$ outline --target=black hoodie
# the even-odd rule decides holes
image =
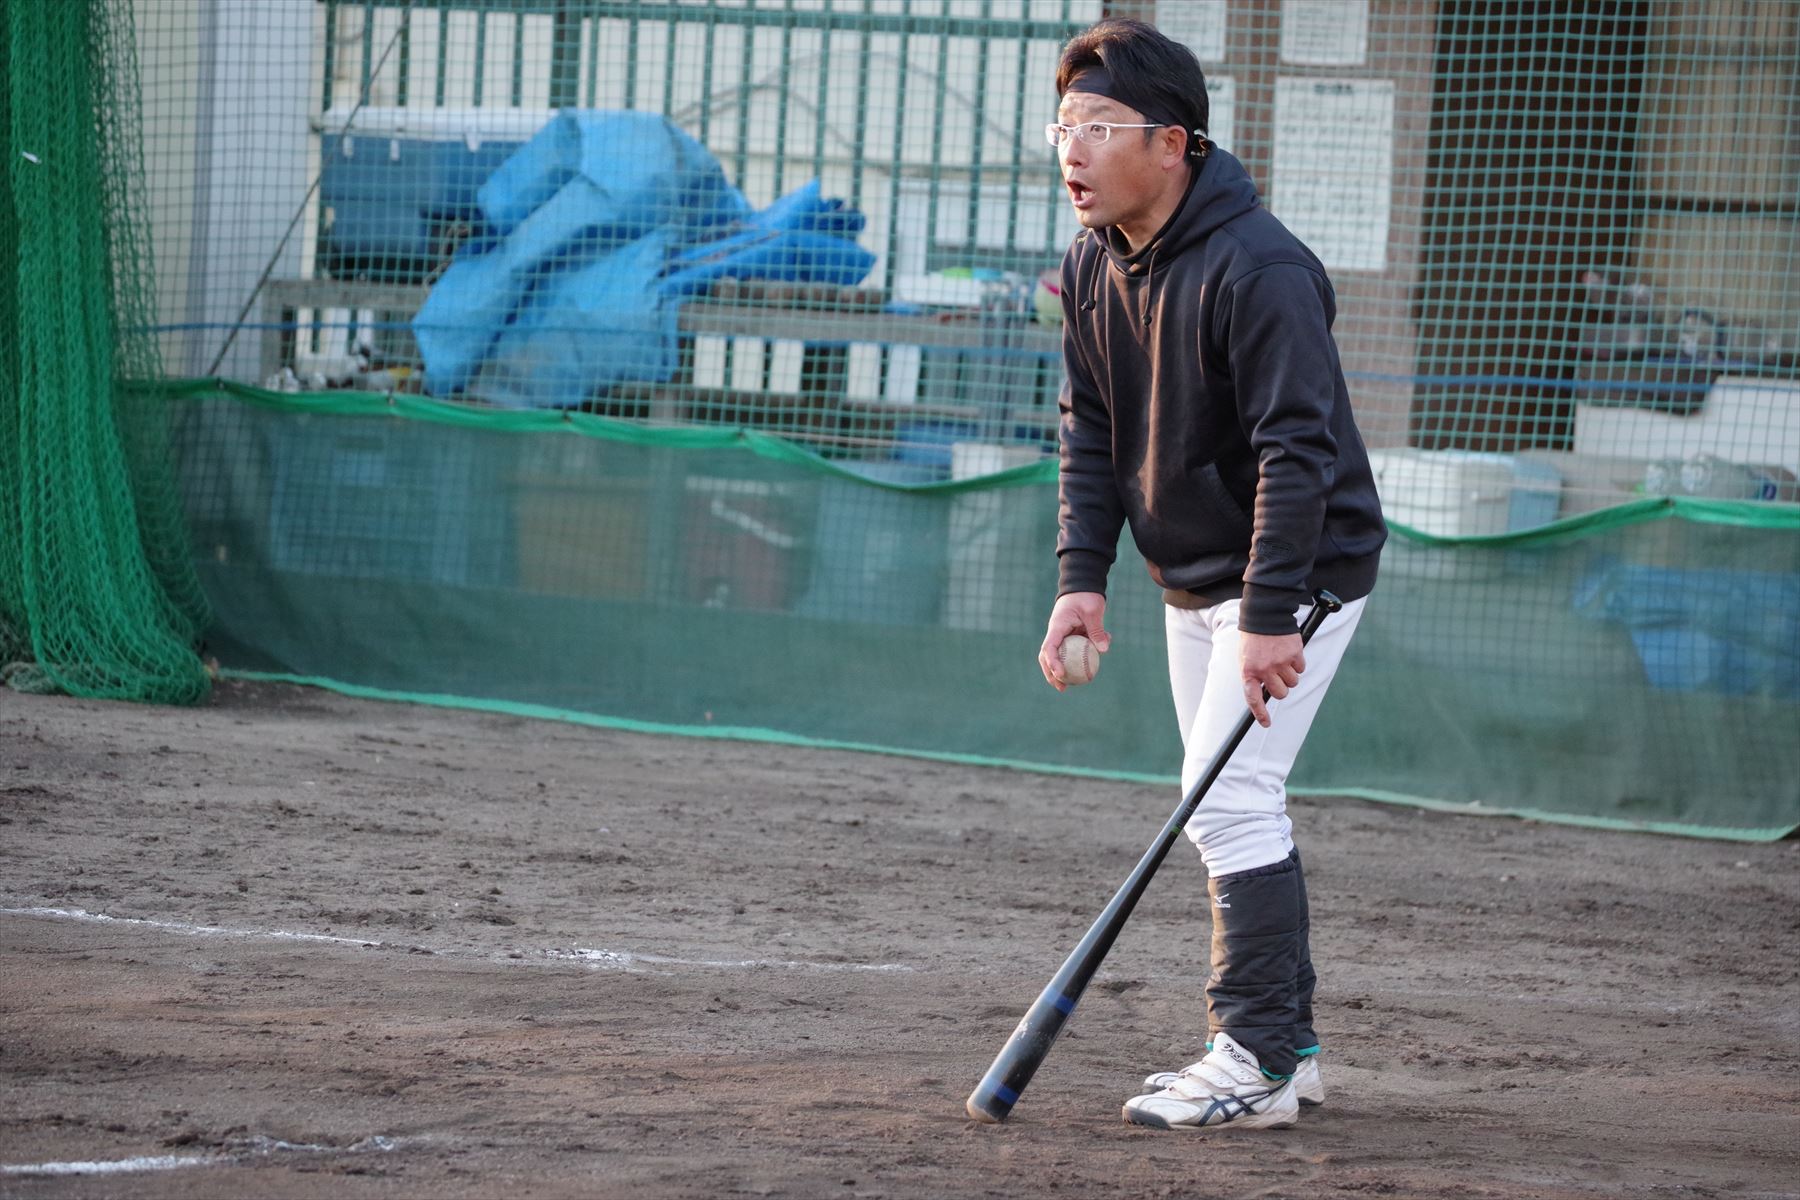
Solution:
[[[1061,402],[1059,592],[1103,591],[1124,521],[1170,603],[1192,608],[1241,596],[1240,628],[1265,635],[1296,632],[1295,613],[1322,587],[1348,602],[1369,594],[1386,534],[1365,449],[1356,428],[1331,328],[1336,298],[1320,261],[1264,208],[1239,160],[1215,147],[1197,166],[1183,201],[1159,234],[1135,254],[1115,227],[1078,235],[1061,265],[1066,381]]]

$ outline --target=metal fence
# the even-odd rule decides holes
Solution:
[[[423,215],[399,194],[425,171],[464,172],[463,193],[562,109],[662,114],[706,149],[752,208],[762,209],[809,178],[867,221],[855,240],[874,260],[857,287],[773,287],[724,281],[680,309],[678,363],[670,379],[544,394],[541,402],[649,420],[728,422],[782,430],[838,453],[869,455],[906,439],[978,438],[1041,448],[1053,424],[1059,330],[1040,282],[1076,229],[1037,126],[1054,112],[1053,67],[1064,40],[1103,13],[1099,0],[764,0],[636,4],[613,0],[421,0],[405,5],[327,0],[265,0],[253,19],[229,4],[188,19],[200,64],[151,57],[148,78],[187,81],[164,125],[149,111],[164,188],[165,303],[185,373],[348,386],[359,350],[400,387],[418,387],[414,318],[441,272],[483,232],[466,200]],[[1150,17],[1194,48],[1208,73],[1213,139],[1245,161],[1271,208],[1324,258],[1340,297],[1337,336],[1363,429],[1374,446],[1534,456],[1562,482],[1562,516],[1644,492],[1648,464],[1705,456],[1799,473],[1800,277],[1794,196],[1800,182],[1800,8],[1773,0],[1522,6],[1478,0],[1145,0],[1104,9]],[[151,48],[183,40],[169,7],[145,6]]]

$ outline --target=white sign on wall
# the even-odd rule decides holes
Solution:
[[[1233,76],[1219,75],[1207,77],[1209,106],[1208,137],[1218,146],[1228,151],[1233,150],[1235,134],[1235,80]]]
[[[1163,34],[1188,46],[1203,64],[1225,61],[1226,52],[1227,0],[1157,0],[1153,22]]]
[[[1280,11],[1280,60],[1284,63],[1303,65],[1360,65],[1365,62],[1368,48],[1369,0],[1282,0]]]
[[[1330,268],[1376,271],[1385,270],[1392,197],[1395,83],[1391,80],[1281,77],[1276,82],[1270,208]]]

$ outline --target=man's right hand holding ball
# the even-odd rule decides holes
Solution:
[[[1038,655],[1039,664],[1047,683],[1062,692],[1069,686],[1060,653],[1064,639],[1073,634],[1085,635],[1102,655],[1110,649],[1110,635],[1104,630],[1105,594],[1095,592],[1071,592],[1060,596],[1056,601],[1049,619],[1046,634]]]

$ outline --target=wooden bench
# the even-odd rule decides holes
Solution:
[[[937,422],[963,424],[994,441],[1049,439],[1056,423],[1055,392],[1060,382],[1060,329],[1031,322],[1027,315],[972,311],[888,312],[883,293],[864,289],[721,280],[707,297],[683,303],[680,312],[681,355],[676,377],[668,383],[617,385],[605,396],[568,405],[660,423],[731,423],[765,427],[847,448],[890,444],[902,424]],[[402,368],[417,380],[423,367],[409,325],[428,295],[428,287],[351,280],[269,280],[262,293],[261,377],[266,380],[290,366],[300,375],[318,355],[341,359],[365,322],[374,365]],[[739,366],[735,355],[752,352],[759,358]],[[326,324],[335,328],[320,339],[313,331]],[[937,364],[936,378],[920,364]]]

